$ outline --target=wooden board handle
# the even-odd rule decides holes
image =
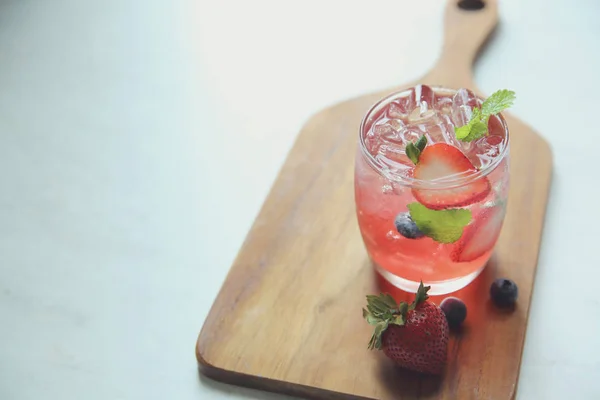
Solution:
[[[444,43],[441,56],[435,66],[423,79],[426,83],[457,88],[466,87],[477,90],[474,83],[472,73],[472,65],[479,51],[496,26],[498,21],[497,0],[449,0],[445,12]],[[470,10],[461,8],[461,6],[476,6],[478,2],[483,8]]]

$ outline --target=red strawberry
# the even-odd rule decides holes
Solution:
[[[401,366],[415,371],[432,374],[441,374],[446,363],[449,328],[444,314],[440,308],[427,301],[429,287],[424,287],[422,281],[413,303],[409,306],[405,301],[399,304],[388,294],[373,295],[367,296],[367,309],[363,309],[363,315],[369,324],[374,325],[374,332],[369,343],[369,348],[382,349],[385,355]]]
[[[472,261],[478,258],[494,247],[502,228],[505,212],[504,206],[496,206],[485,209],[477,216],[474,222],[466,227],[460,240],[455,244],[454,249],[451,255],[452,260],[456,262],[463,262]]]
[[[419,160],[413,171],[413,177],[420,180],[429,181],[442,178],[476,172],[477,170],[465,155],[456,147],[443,143],[436,143],[425,148],[419,156]],[[482,177],[468,184],[454,188],[441,190],[433,189],[412,189],[412,193],[417,200],[428,208],[436,210],[448,208],[465,206],[483,200],[488,194],[491,188],[488,177]]]

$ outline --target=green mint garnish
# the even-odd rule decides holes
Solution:
[[[497,91],[490,96],[483,102],[481,110],[483,115],[487,115],[488,116],[497,114],[508,108],[512,106],[516,98],[515,92],[506,89],[502,89]]]
[[[418,163],[421,152],[424,150],[427,144],[427,139],[423,134],[415,143],[409,142],[406,146],[405,150],[406,154],[409,158],[415,165]]]
[[[432,210],[417,202],[408,204],[410,216],[422,233],[440,243],[453,243],[459,240],[462,235],[464,227],[471,221],[472,215],[470,210],[466,209],[456,209]]]
[[[417,164],[419,159],[420,153],[416,146],[411,142],[410,141],[407,145],[405,150],[408,157],[414,164]]]
[[[483,117],[479,108],[474,108],[470,121],[466,125],[459,127],[455,127],[455,132],[457,139],[469,142],[484,136],[487,134],[487,119]]]
[[[424,150],[427,144],[427,139],[423,134],[418,140],[415,145],[416,145],[417,149],[421,152]]]
[[[515,92],[504,89],[502,90],[498,90],[485,100],[480,108],[474,108],[470,121],[466,125],[459,127],[455,127],[455,133],[458,140],[469,142],[478,139],[484,136],[488,133],[488,123],[490,116],[495,115],[512,106],[516,97]]]

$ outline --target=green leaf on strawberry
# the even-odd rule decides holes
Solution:
[[[365,309],[363,309],[363,316],[370,325],[377,325],[377,324],[379,321],[379,319],[377,318],[370,312]]]
[[[472,217],[471,211],[467,209],[456,209],[432,210],[417,202],[414,202],[407,205],[411,218],[415,223],[420,231],[427,236],[440,243],[453,243],[459,240],[462,235],[465,226],[468,225]]]
[[[368,344],[368,348],[382,350],[383,353],[397,364],[402,367],[429,374],[441,374],[446,363],[449,328],[444,312],[436,305],[428,301],[427,293],[430,288],[421,282],[417,291],[414,301],[410,305],[405,302],[397,303],[389,294],[371,295],[367,296],[367,309],[363,309],[363,315],[369,324],[373,326],[373,332]],[[378,315],[374,315],[370,310],[375,310]]]
[[[367,298],[368,303],[367,307],[367,311],[372,315],[376,317],[380,317],[385,314],[392,310],[397,308],[397,304],[393,298],[389,295],[382,295],[378,296],[372,295],[368,295]]]
[[[430,288],[428,285],[428,287],[424,287],[422,280],[416,293],[415,299],[408,309],[413,310],[419,303],[426,301],[430,297],[426,294]]]
[[[363,309],[363,317],[370,325],[375,326],[373,334],[369,343],[369,349],[381,349],[381,336],[390,324],[401,326],[404,325],[409,311],[413,311],[420,303],[425,302],[428,298],[427,292],[431,287],[425,286],[421,282],[414,300],[410,305],[405,302],[397,303],[389,293],[382,293],[379,295],[367,295],[367,309]]]
[[[383,332],[387,329],[389,322],[384,320],[382,320],[375,325],[375,328],[374,333],[369,343],[369,349],[371,349],[375,348],[380,349],[382,345],[382,336]]]
[[[392,322],[393,324],[401,326],[404,325],[405,321],[405,320],[402,314],[395,316]]]
[[[399,314],[404,315],[407,313],[409,307],[408,303],[404,302],[403,302],[399,305],[398,310]]]
[[[386,293],[382,298],[382,300],[385,304],[389,308],[393,309],[398,307],[398,306],[395,300],[391,295]]]

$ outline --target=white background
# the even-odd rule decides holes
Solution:
[[[337,1],[228,1],[156,0],[66,1],[3,0],[0,9],[0,399],[16,399],[275,399],[279,396],[222,385],[198,377],[194,352],[195,340],[226,273],[303,122],[323,107],[351,97],[416,79],[433,65],[441,47],[443,0]],[[548,138],[555,152],[555,170],[518,391],[518,399],[600,399],[600,313],[597,289],[600,280],[598,158],[600,71],[600,1],[500,0],[501,26],[476,67],[476,81],[485,92],[511,87],[519,96],[513,112]]]

